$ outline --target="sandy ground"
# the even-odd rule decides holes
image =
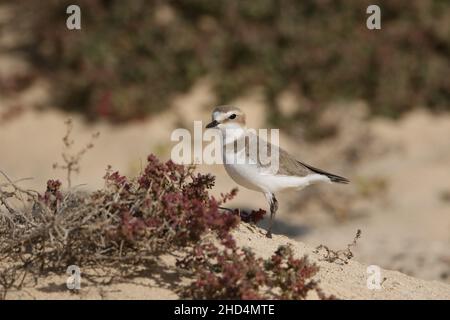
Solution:
[[[341,299],[450,299],[450,286],[436,281],[426,281],[411,277],[396,271],[380,270],[381,286],[377,289],[369,289],[367,284],[369,273],[366,265],[350,260],[348,264],[342,265],[323,261],[323,256],[314,252],[312,247],[284,236],[275,236],[268,242],[263,230],[258,228],[249,228],[246,224],[242,224],[234,233],[238,244],[242,246],[250,246],[258,256],[268,257],[281,245],[291,244],[297,257],[308,255],[309,259],[321,268],[316,277],[320,282],[320,286],[326,294],[332,294]],[[94,284],[83,279],[82,273],[81,288],[77,293],[73,293],[67,289],[65,283],[66,275],[52,275],[38,281],[38,285],[26,286],[21,291],[9,291],[7,299],[174,299],[179,298],[175,292],[177,284],[190,280],[179,277],[173,264],[174,259],[165,259],[166,263],[148,271],[145,277],[138,277],[131,279],[122,279],[105,284],[99,283]],[[317,298],[311,294],[310,299]]]
[[[436,117],[419,110],[398,122],[382,120],[371,122],[370,127],[373,145],[382,146],[383,151],[373,153],[370,157],[361,160],[349,174],[354,183],[350,188],[356,188],[356,195],[343,198],[349,201],[346,212],[347,218],[341,221],[329,218],[318,218],[324,211],[308,209],[302,213],[295,210],[295,206],[291,206],[291,212],[286,212],[284,216],[290,218],[296,215],[300,225],[309,229],[297,238],[310,244],[329,243],[339,247],[349,241],[349,236],[357,227],[363,230],[363,236],[355,252],[359,261],[402,271],[426,279],[450,281],[450,205],[448,197],[450,186],[450,118],[446,116]],[[366,197],[360,195],[370,181],[383,181],[383,188]]]

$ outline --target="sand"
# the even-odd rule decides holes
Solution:
[[[291,244],[296,256],[300,257],[306,254],[310,260],[319,266],[320,270],[316,277],[325,293],[334,295],[340,299],[450,299],[450,286],[436,281],[427,281],[408,276],[396,271],[380,269],[381,286],[377,289],[369,289],[367,283],[369,274],[366,265],[353,260],[344,265],[323,261],[322,254],[314,252],[314,248],[303,243],[290,239],[286,236],[274,235],[272,239],[267,239],[264,234],[264,230],[242,223],[238,229],[233,233],[239,245],[251,247],[258,256],[268,257],[281,245]],[[66,288],[66,275],[51,275],[38,280],[37,285],[27,285],[19,291],[12,291],[8,293],[7,299],[177,299],[178,296],[175,291],[180,281],[190,281],[190,279],[180,279],[178,270],[174,267],[174,259],[162,259],[166,262],[153,270],[149,270],[145,277],[138,277],[130,279],[121,279],[105,284],[95,284],[83,279],[83,272],[81,280],[81,288],[76,294]],[[317,298],[311,295],[311,299]]]

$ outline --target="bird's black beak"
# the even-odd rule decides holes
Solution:
[[[205,128],[212,128],[216,127],[219,123],[218,121],[214,120],[205,126],[207,127]]]

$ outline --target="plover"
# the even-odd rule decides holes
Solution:
[[[266,196],[270,209],[270,220],[266,235],[270,238],[274,217],[279,206],[275,194],[280,191],[291,188],[301,189],[313,183],[322,182],[349,183],[348,179],[311,166],[296,159],[278,146],[270,144],[251,131],[247,129],[245,115],[239,108],[232,106],[219,106],[212,112],[212,121],[205,127],[219,129],[221,133],[223,163],[228,175],[238,184],[249,189],[261,192]],[[259,156],[259,149],[261,145],[266,145],[269,156],[276,154],[278,160],[275,172],[266,162],[262,162]],[[251,152],[252,146],[256,148],[256,152]],[[258,143],[249,143],[254,140]]]

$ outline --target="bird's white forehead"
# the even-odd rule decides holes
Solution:
[[[213,111],[212,118],[216,120],[218,119],[216,118],[218,118],[221,113],[222,115],[222,112],[216,111],[214,113]]]
[[[219,120],[217,121],[223,120],[229,116],[232,112],[233,111],[225,112],[220,111],[216,111],[212,113],[212,116],[213,120]]]

